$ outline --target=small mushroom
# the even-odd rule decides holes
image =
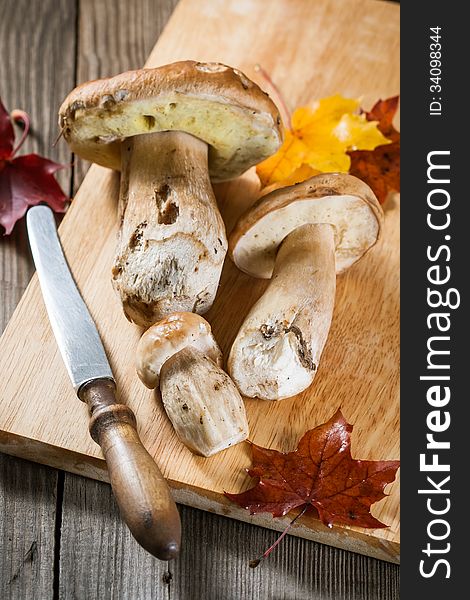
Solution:
[[[227,248],[225,229],[210,182],[232,179],[275,152],[281,143],[279,114],[274,104],[262,90],[239,71],[218,63],[184,61],[157,68],[126,72],[114,77],[85,83],[71,92],[60,108],[60,127],[73,152],[86,159],[121,172],[119,213],[121,222],[116,259],[112,271],[113,285],[120,295],[126,317],[146,328],[172,311],[206,312],[214,300]]]
[[[211,332],[210,325],[201,317],[192,313],[183,312],[170,315],[146,330],[138,344],[136,366],[140,379],[149,388],[159,387],[165,410],[179,438],[192,452],[207,457],[246,439],[248,435],[248,425],[243,401],[236,387],[230,378],[222,369],[222,354]]]
[[[228,361],[228,371],[244,396],[273,400],[290,397],[305,390],[313,381],[328,334],[333,313],[337,273],[343,272],[361,258],[378,240],[383,220],[383,211],[371,189],[356,177],[340,173],[329,173],[315,176],[301,183],[274,191],[260,198],[251,209],[239,219],[229,239],[229,254],[239,269],[252,276],[271,280],[265,292],[249,312],[239,331],[231,349]]]

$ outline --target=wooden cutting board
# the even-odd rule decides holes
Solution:
[[[253,66],[259,62],[278,85],[291,108],[312,102],[317,98],[339,93],[351,97],[362,97],[364,106],[399,92],[399,8],[395,5],[374,0],[181,0],[146,65],[155,66],[182,59],[223,62],[240,69],[263,86]],[[354,426],[352,456],[365,459],[397,459],[399,454],[399,213],[397,197],[387,204],[385,234],[380,244],[346,274],[338,277],[336,305],[331,333],[313,386],[298,397],[276,403],[246,400],[252,440],[257,444],[285,451],[293,450],[304,431],[326,421],[339,406]],[[132,363],[140,330],[125,320],[109,279],[117,228],[118,174],[96,166],[91,167],[59,230],[64,249],[76,280],[101,333],[123,399],[136,412],[142,439],[172,485],[178,502],[279,530],[284,528],[289,518],[273,519],[269,514],[253,517],[224,498],[223,490],[238,492],[251,484],[244,471],[250,461],[248,444],[242,444],[209,459],[193,456],[176,438],[157,397],[139,382]],[[35,275],[0,341],[0,450],[12,454],[106,482],[107,472],[99,449],[89,437],[86,407],[75,397],[50,328]],[[388,497],[373,507],[373,515],[391,526],[387,529],[371,530],[343,527],[326,528],[313,517],[304,516],[291,533],[397,563],[399,551],[399,483],[393,483]],[[241,274],[227,258],[218,296],[208,318],[225,355],[249,307],[261,294],[266,284]],[[257,179],[252,171],[235,182],[217,186],[216,192],[229,231],[237,217],[257,196]]]

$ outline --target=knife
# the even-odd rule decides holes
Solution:
[[[107,464],[111,485],[123,518],[135,538],[143,548],[161,560],[170,560],[179,553],[181,530],[179,514],[167,484],[157,465],[144,447],[137,433],[135,416],[131,409],[116,399],[116,384],[101,340],[95,324],[77,288],[64,256],[58,236],[52,211],[47,206],[35,206],[27,212],[27,228],[31,249],[45,304],[56,340],[71,381],[79,399],[88,405],[90,417],[89,430],[92,438],[101,448]]]

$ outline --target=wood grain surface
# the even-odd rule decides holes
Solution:
[[[154,560],[139,547],[126,528],[118,519],[116,505],[107,492],[108,486],[100,482],[88,481],[85,489],[79,476],[68,475],[65,491],[64,512],[67,516],[62,529],[61,598],[65,600],[92,598],[100,599],[117,598],[121,599],[238,600],[398,600],[399,570],[396,565],[291,536],[284,539],[283,545],[256,569],[250,569],[248,563],[273,543],[279,534],[272,531],[186,507],[181,507],[182,527],[186,535],[179,559],[171,563],[162,563]]]
[[[18,459],[0,455],[0,594],[5,599],[85,598],[116,599],[199,598],[218,599],[223,592],[227,598],[296,599],[300,598],[331,599],[397,600],[399,587],[398,566],[289,536],[269,561],[255,571],[247,569],[247,561],[270,545],[277,535],[273,532],[180,505],[186,539],[181,557],[168,572],[166,563],[155,561],[139,548],[120,520],[109,486],[67,473],[63,473]],[[0,8],[0,94],[8,107],[22,107],[35,115],[33,136],[28,139],[24,151],[39,150],[54,159],[69,162],[69,155],[66,146],[51,147],[56,135],[56,109],[66,93],[76,82],[137,67],[143,63],[175,4],[175,0],[102,0],[98,3],[87,0],[46,1],[31,3],[26,0],[2,0]],[[12,237],[0,239],[0,331],[4,327],[33,271],[23,225],[19,222]],[[72,183],[72,172],[67,170],[60,181],[66,190]],[[75,187],[79,185],[83,170],[75,167]],[[111,47],[111,40],[119,38],[121,44]],[[75,81],[76,65],[80,76]]]
[[[70,163],[71,155],[65,146],[51,148],[57,135],[56,114],[58,102],[76,82],[74,74],[76,3],[69,0],[44,0],[40,2],[9,0],[0,3],[0,96],[8,109],[22,108],[31,115],[32,129],[21,152],[38,152],[62,163]],[[58,474],[56,470],[30,463],[0,454],[0,598],[16,600],[26,598],[46,599],[53,597],[56,512]],[[34,271],[23,221],[17,224],[11,236],[0,239],[0,332],[4,329]],[[71,179],[70,169],[58,174],[58,179],[66,191],[70,191]]]
[[[398,41],[397,10],[393,5],[366,2],[368,18],[350,25],[362,1],[322,0],[312,13],[312,3],[302,0],[287,4],[274,2],[247,3],[241,15],[238,2],[227,0],[201,2],[182,0],[146,64],[151,67],[190,56],[199,60],[216,59],[238,67],[255,79],[254,63],[261,62],[283,89],[289,87],[289,99],[294,105],[339,91],[350,96],[365,94],[366,107],[376,98],[389,96],[398,90],[398,62],[394,62]],[[398,204],[387,212],[383,241],[344,276],[339,277],[333,325],[314,386],[296,398],[276,403],[246,401],[251,439],[258,444],[283,450],[293,449],[303,431],[327,420],[339,405],[355,427],[352,452],[359,458],[382,459],[398,457]],[[252,517],[223,498],[223,490],[237,491],[249,485],[244,470],[249,464],[249,449],[242,444],[210,459],[195,457],[179,443],[158,400],[139,383],[129,356],[133,355],[141,331],[124,320],[110,283],[109,272],[113,259],[117,224],[118,175],[93,165],[60,228],[63,245],[76,280],[102,335],[123,401],[129,404],[137,415],[142,440],[174,488],[177,501],[281,530],[288,518],[273,520],[268,514]],[[86,436],[86,408],[77,403],[48,322],[37,281],[34,277],[3,337],[0,367],[6,374],[0,390],[5,403],[1,418],[0,447],[6,451],[92,477],[108,478],[98,447]],[[374,531],[337,527],[329,530],[312,517],[303,518],[292,533],[388,560],[398,560],[398,487],[395,483],[390,497],[377,504],[372,512],[391,527]],[[227,260],[218,297],[208,317],[225,354],[244,316],[265,285],[242,274]],[[258,187],[252,172],[234,182],[217,188],[221,210],[229,230],[242,209],[254,201]],[[289,71],[283,71],[270,50],[279,40],[287,20],[294,38],[302,33],[313,59],[330,49],[322,58],[322,78],[313,79],[297,45],[286,42],[281,57],[289,57]],[[339,31],[344,43],[339,49],[334,42]],[[245,41],[247,34],[254,38],[248,53]],[[265,18],[262,32],[257,32],[257,22]],[[353,43],[359,34],[362,44]],[[378,68],[386,61],[387,70]],[[45,371],[54,375],[42,378]]]

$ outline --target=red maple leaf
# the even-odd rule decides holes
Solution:
[[[252,444],[253,465],[248,471],[249,476],[259,478],[255,486],[239,494],[224,493],[230,499],[254,514],[270,511],[274,517],[279,517],[298,507],[316,509],[322,522],[330,527],[335,523],[372,528],[387,527],[369,513],[371,505],[386,496],[383,488],[394,480],[400,461],[367,461],[352,459],[350,449],[350,437],[353,427],[346,422],[339,409],[329,421],[307,432],[300,441],[296,450],[288,453],[263,448]]]
[[[5,235],[10,234],[17,220],[23,217],[28,207],[42,202],[46,203],[57,212],[64,212],[67,199],[53,175],[57,170],[64,168],[64,166],[35,154],[29,154],[13,158],[23,143],[28,133],[29,127],[29,116],[22,111],[13,111],[11,118],[0,99],[0,224],[5,228]],[[11,119],[23,123],[24,129],[22,136],[18,144],[14,147],[15,136]]]
[[[399,97],[395,96],[385,100],[379,100],[370,111],[366,113],[367,120],[378,121],[378,129],[393,143],[377,147],[372,151],[364,150],[350,152],[351,164],[349,172],[367,183],[375,193],[380,203],[384,203],[390,192],[400,192],[400,133],[393,127],[393,119],[398,106]]]

